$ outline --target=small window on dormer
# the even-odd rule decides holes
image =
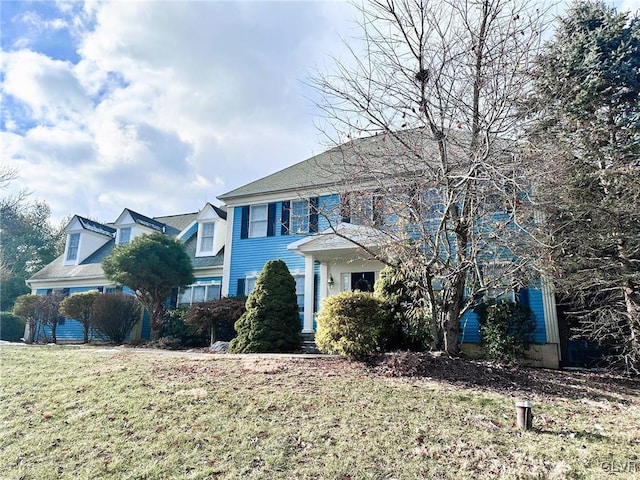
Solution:
[[[201,224],[200,229],[200,252],[212,252],[214,248],[214,232],[215,224],[212,222]]]
[[[119,231],[119,237],[118,244],[122,245],[126,245],[130,243],[131,237],[131,227],[124,227],[126,228],[121,228]]]
[[[74,233],[69,235],[69,239],[68,244],[66,261],[73,261],[77,260],[78,256],[79,241],[80,237],[80,233]]]

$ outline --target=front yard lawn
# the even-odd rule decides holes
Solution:
[[[640,474],[640,399],[638,382],[585,373],[530,371],[536,381],[521,388],[521,380],[497,366],[473,363],[469,374],[486,379],[448,379],[433,366],[432,375],[423,367],[418,376],[396,378],[388,365],[367,366],[334,358],[292,359],[261,356],[190,355],[120,348],[19,346],[0,346],[0,462],[2,479],[246,479],[382,479],[449,478],[454,479],[533,478],[637,478]],[[514,402],[525,395],[534,403],[534,430],[522,433],[515,428]]]

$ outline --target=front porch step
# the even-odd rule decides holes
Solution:
[[[320,353],[318,350],[314,341],[303,340],[301,346],[301,351],[304,353],[310,353],[314,354],[316,353]]]

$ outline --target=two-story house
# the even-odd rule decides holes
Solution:
[[[113,284],[105,276],[100,263],[117,245],[124,245],[140,235],[159,232],[182,241],[191,259],[196,280],[192,285],[178,292],[170,300],[174,305],[185,306],[201,301],[220,297],[222,288],[222,267],[226,234],[226,211],[207,202],[199,212],[151,218],[128,209],[124,210],[113,223],[103,224],[77,215],[73,217],[65,229],[67,238],[64,253],[29,279],[27,283],[34,294],[46,294],[56,291],[66,295],[93,290],[102,292],[127,291],[127,286]],[[82,339],[82,325],[73,319],[66,319],[58,327],[57,340],[70,341]],[[150,337],[149,317],[145,316],[130,335],[134,339],[145,339]]]
[[[196,283],[173,297],[172,304],[185,305],[222,296],[246,295],[251,292],[257,278],[267,260],[278,259],[285,261],[296,281],[299,309],[304,335],[312,339],[316,328],[315,318],[324,297],[352,289],[371,290],[384,265],[378,254],[385,242],[394,241],[393,228],[383,229],[386,219],[399,216],[383,193],[398,183],[427,199],[434,191],[429,187],[411,185],[406,176],[409,164],[390,161],[388,151],[398,151],[398,146],[386,144],[383,135],[349,142],[219,196],[225,205],[223,209],[207,204],[197,213],[151,218],[125,209],[113,224],[105,225],[77,216],[68,225],[65,253],[31,278],[28,283],[35,294],[56,290],[71,293],[93,289],[104,291],[127,287],[110,284],[102,272],[101,261],[117,244],[123,244],[144,233],[163,232],[184,242],[195,270]],[[560,357],[557,319],[554,294],[550,283],[539,279],[532,282],[511,297],[531,307],[536,321],[534,358],[538,364],[556,367]],[[371,159],[371,169],[388,174],[382,185],[364,170],[358,175],[348,175],[341,167],[355,146],[366,163]],[[461,341],[469,350],[480,341],[477,315],[469,310],[460,321]],[[58,331],[59,339],[81,339],[81,326],[69,319]],[[132,337],[149,338],[149,324],[144,321]],[[428,207],[436,222],[443,209],[436,202]],[[401,150],[396,156],[406,155]]]
[[[313,337],[316,328],[315,318],[324,297],[352,289],[371,290],[384,265],[376,254],[385,242],[393,241],[393,236],[377,228],[387,216],[396,214],[385,210],[384,188],[380,189],[380,174],[373,180],[362,168],[359,178],[347,178],[343,165],[355,143],[359,153],[378,158],[371,168],[396,168],[380,152],[387,148],[382,137],[371,137],[339,146],[265,177],[230,191],[218,197],[227,207],[228,228],[223,271],[223,295],[246,295],[251,292],[257,276],[269,259],[283,259],[296,281],[299,309],[305,337]],[[534,336],[536,344],[531,353],[534,363],[557,368],[560,358],[558,328],[555,299],[551,284],[539,279],[507,297],[528,305],[533,312],[537,326]],[[469,310],[460,321],[461,341],[467,350],[474,350],[480,341],[478,320],[475,312]],[[402,177],[404,172],[390,171],[388,177],[391,183],[396,176]],[[432,211],[438,215],[438,207]]]

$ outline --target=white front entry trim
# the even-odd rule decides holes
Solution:
[[[313,256],[309,255],[305,257],[305,280],[304,303],[304,307],[303,328],[302,333],[313,333],[314,307],[314,260]]]

